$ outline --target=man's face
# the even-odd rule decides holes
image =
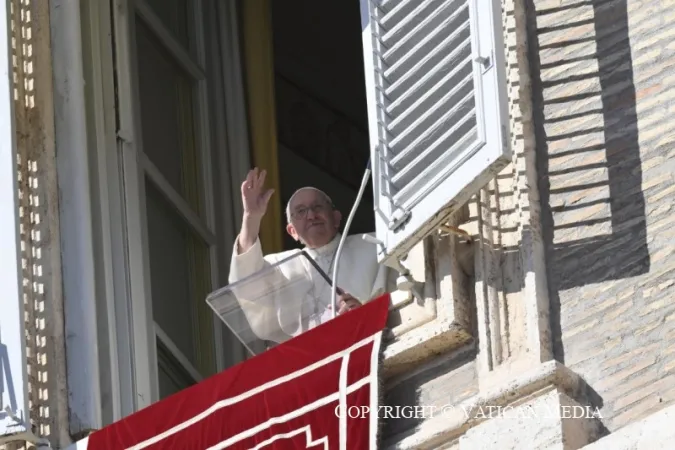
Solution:
[[[287,226],[287,231],[294,239],[298,240],[310,248],[317,248],[327,244],[334,238],[339,228],[341,217],[339,211],[334,210],[321,193],[310,189],[297,192],[290,206],[291,218],[291,222]]]

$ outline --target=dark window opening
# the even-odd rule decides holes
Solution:
[[[321,3],[320,8],[314,0],[286,0],[271,2],[272,8],[279,165],[281,189],[280,198],[284,211],[289,198],[296,189],[306,186],[313,186],[326,191],[342,214],[344,225],[356,197],[369,157],[368,131],[361,31],[360,9],[358,0]],[[349,234],[374,231],[372,180],[365,193]],[[298,244],[285,233],[284,249],[296,248]],[[286,225],[284,214],[282,227]]]

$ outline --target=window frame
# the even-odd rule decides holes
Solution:
[[[120,130],[134,129],[133,154],[124,160],[131,176],[126,177],[126,199],[128,203],[129,233],[139,245],[130,248],[130,260],[142,261],[143,270],[132,272],[132,284],[137,289],[133,301],[135,315],[146,318],[140,325],[146,330],[139,329],[134,321],[134,337],[143,333],[147,340],[135,349],[137,367],[145,369],[136,372],[136,379],[147,377],[142,384],[147,390],[142,397],[153,403],[160,399],[158,377],[157,342],[161,342],[174,358],[196,382],[201,381],[194,376],[200,373],[178,349],[167,334],[153,318],[152,294],[150,283],[150,268],[145,183],[147,178],[178,212],[181,217],[209,248],[211,289],[217,288],[219,279],[216,240],[214,201],[215,196],[210,163],[213,157],[210,137],[205,62],[203,28],[196,25],[197,21],[203,23],[202,6],[203,0],[191,1],[196,51],[196,60],[171,34],[145,0],[127,0],[126,33],[128,43],[126,58],[118,58],[118,65],[128,64],[129,90],[125,94],[133,94],[123,103],[121,98],[126,96],[120,92]],[[200,155],[200,173],[204,180],[199,190],[204,194],[205,218],[199,217],[177,191],[170,184],[143,150],[140,95],[139,90],[136,27],[136,20],[142,21],[154,35],[157,40],[196,84],[194,103],[195,143]],[[214,331],[215,357],[223,352],[221,339],[217,339]],[[124,116],[134,122],[125,124]]]
[[[91,97],[87,100],[92,113],[88,127],[92,136],[90,140],[96,150],[92,179],[97,188],[95,214],[100,217],[100,228],[96,230],[97,262],[101,267],[99,278],[99,314],[106,323],[106,330],[99,330],[102,345],[108,346],[100,358],[101,372],[109,371],[103,405],[106,422],[118,420],[158,400],[159,388],[157,357],[157,339],[166,347],[175,347],[152,319],[144,185],[147,169],[151,172],[153,186],[171,199],[196,236],[201,236],[209,246],[211,288],[216,289],[227,279],[228,254],[227,247],[237,234],[237,208],[234,185],[224,181],[217,191],[213,171],[225,180],[239,179],[249,166],[247,131],[243,97],[233,97],[230,93],[241,95],[242,83],[239,63],[236,10],[233,4],[216,5],[212,0],[192,1],[195,17],[203,18],[197,38],[195,57],[202,63],[201,80],[195,91],[195,140],[200,152],[200,166],[205,184],[204,219],[191,212],[187,204],[175,190],[161,189],[169,184],[142,151],[134,29],[138,3],[144,16],[155,18],[149,5],[141,0],[113,0],[85,7],[82,19],[92,39],[86,71],[91,77]],[[237,340],[227,334],[221,320],[213,315],[216,371],[219,371],[246,358]],[[216,57],[233,60],[220,72],[205,62]],[[184,59],[190,54],[174,49],[185,65],[192,64]],[[217,151],[218,167],[212,164]]]

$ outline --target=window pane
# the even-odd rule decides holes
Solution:
[[[190,0],[146,0],[147,3],[158,17],[171,33],[187,50],[191,50],[191,41],[190,36],[192,27],[191,12],[189,8]]]
[[[210,268],[208,247],[170,205],[150,182],[146,182],[146,203],[150,260],[151,289],[153,316],[154,320],[196,369],[206,376],[214,372],[213,316],[204,300],[210,290]]]
[[[202,212],[200,191],[201,181],[199,166],[199,156],[195,138],[194,94],[195,86],[191,78],[182,70],[141,21],[137,19],[138,69],[142,127],[143,151],[173,187],[182,195],[198,214]]]
[[[159,391],[160,399],[163,399],[184,389],[196,383],[192,378],[172,356],[168,350],[157,340],[158,379],[159,377]]]

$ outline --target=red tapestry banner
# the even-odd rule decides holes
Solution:
[[[76,444],[78,450],[243,449],[267,450],[304,449],[336,450],[373,449],[377,447],[378,410],[379,356],[382,333],[386,323],[390,301],[388,293],[307,332],[104,428]]]

